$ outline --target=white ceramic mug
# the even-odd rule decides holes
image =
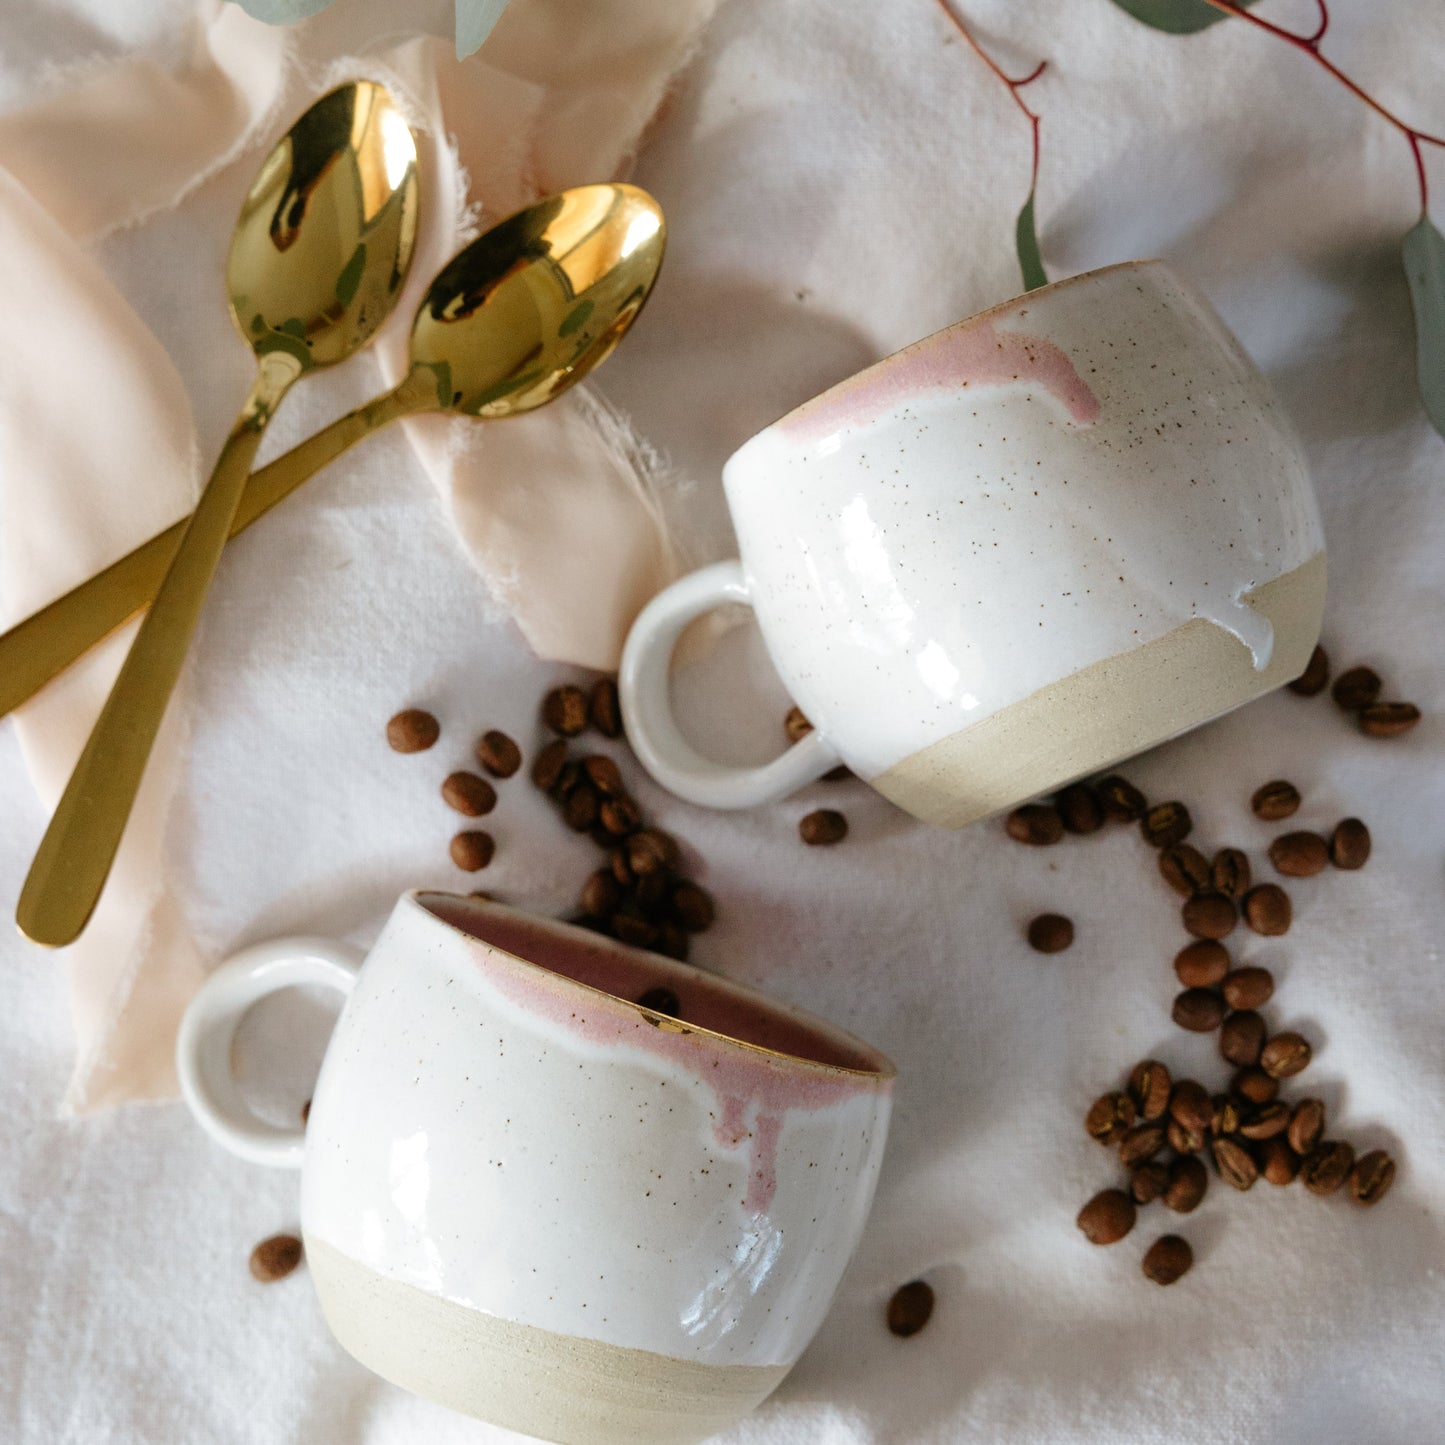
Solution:
[[[665,590],[639,615],[626,645],[619,683],[628,738],[648,771],[674,794],[709,807],[739,808],[782,798],[841,762],[915,816],[955,828],[1101,769],[1239,705],[1300,674],[1318,637],[1326,583],[1323,531],[1300,445],[1272,390],[1204,299],[1156,261],[1117,265],[1036,290],[920,341],[817,397],[750,439],[726,464],[722,478],[742,557],[692,574]],[[702,613],[732,601],[751,605],[776,671],[816,730],[765,767],[731,768],[698,755],[678,730],[668,698],[670,654],[685,627]]]
[[[866,1221],[884,1148],[894,1074],[889,1060],[855,1038],[726,979],[569,926],[453,894],[406,894],[367,958],[324,939],[286,939],[244,951],[209,978],[185,1016],[176,1052],[184,1096],[197,1118],[219,1142],[254,1161],[302,1167],[301,1223],[310,1271],[332,1332],[360,1362],[396,1384],[493,1423],[571,1445],[663,1445],[704,1439],[748,1412],[780,1382],[819,1326]],[[305,1132],[266,1125],[247,1109],[231,1074],[230,1045],[243,1012],[262,995],[301,982],[330,985],[347,996],[318,1077]]]

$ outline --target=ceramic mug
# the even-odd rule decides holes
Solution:
[[[1271,690],[1301,673],[1318,638],[1326,584],[1323,530],[1299,441],[1272,390],[1207,302],[1156,260],[1112,266],[1030,292],[912,345],[806,403],[744,444],[727,462],[722,478],[742,557],[695,572],[664,591],[640,613],[625,647],[619,685],[629,740],[650,774],[679,797],[708,806],[734,809],[779,799],[842,763],[918,818],[958,827],[1115,763]],[[668,662],[679,636],[692,619],[727,602],[750,605],[778,675],[816,729],[768,765],[732,768],[699,755],[680,733],[669,706]]]
[[[301,1224],[310,1272],[332,1333],[360,1362],[398,1385],[495,1424],[573,1445],[660,1445],[705,1439],[747,1413],[779,1383],[818,1328],[865,1223],[885,1146],[894,1071],[886,1057],[850,1036],[720,976],[496,904],[436,892],[404,895],[364,963],[356,951],[324,939],[285,939],[244,951],[210,977],[185,1015],[176,1051],[183,1094],[198,1119],[221,1144],[256,1162],[301,1166]],[[319,1073],[305,1132],[267,1125],[247,1108],[230,1069],[231,1038],[247,1007],[279,987],[325,984],[347,996]]]

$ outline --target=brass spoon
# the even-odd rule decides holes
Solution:
[[[359,440],[395,419],[420,411],[438,410],[491,418],[522,412],[544,403],[580,380],[611,352],[641,308],[660,268],[666,236],[661,212],[650,196],[632,186],[600,185],[572,189],[519,212],[474,241],[439,274],[418,313],[412,335],[412,369],[397,387],[341,418],[249,477],[230,534],[244,529]],[[0,716],[20,705],[77,658],[151,602],[186,526],[184,518],[0,636]],[[539,295],[563,287],[574,299],[556,329],[548,332],[541,307],[523,321],[527,352],[539,347],[531,379],[511,390],[515,369],[497,342],[517,320],[513,295],[528,305],[534,283]],[[461,302],[487,288],[496,300],[464,311]]]
[[[399,296],[415,244],[418,172],[414,138],[390,94],[378,84],[358,80],[332,91],[306,111],[263,163],[241,208],[226,267],[231,316],[258,358],[257,378],[170,561],[170,565],[49,825],[19,899],[17,918],[22,931],[37,942],[57,947],[72,942],[88,922],[108,875],[165,710],[182,665],[264,429],[287,389],[306,372],[344,360],[368,342]]]

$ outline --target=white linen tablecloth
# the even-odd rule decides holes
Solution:
[[[1104,0],[971,0],[966,13],[1011,71],[1051,62],[1029,97],[1045,115],[1039,229],[1051,275],[1161,253],[1210,296],[1275,383],[1306,440],[1325,513],[1332,575],[1325,639],[1337,666],[1367,660],[1427,717],[1407,739],[1364,740],[1326,701],[1274,695],[1128,768],[1150,796],[1189,802],[1201,846],[1241,845],[1262,872],[1270,829],[1248,815],[1252,787],[1284,775],[1305,793],[1298,827],[1362,815],[1376,836],[1367,869],[1292,884],[1297,922],[1285,938],[1231,940],[1280,982],[1268,1016],[1317,1044],[1305,1085],[1329,1104],[1333,1133],[1400,1158],[1395,1192],[1375,1211],[1263,1185],[1240,1197],[1213,1180],[1205,1204],[1183,1220],[1151,1205],[1132,1236],[1108,1251],[1084,1244],[1073,1215],[1118,1169],[1081,1130],[1083,1108],[1146,1054],[1217,1081],[1213,1045],[1170,1024],[1177,907],[1133,829],[1026,851],[989,824],[949,836],[914,824],[852,782],[744,816],[706,815],[636,780],[644,805],[692,848],[720,910],[696,957],[821,1012],[884,1047],[901,1067],[896,1123],[872,1224],[821,1336],[773,1400],[728,1438],[757,1445],[883,1441],[1413,1445],[1445,1436],[1445,974],[1442,586],[1445,582],[1445,448],[1419,409],[1398,240],[1414,217],[1406,147],[1297,53],[1234,21],[1187,41],[1142,30]],[[600,385],[687,480],[672,499],[681,539],[701,561],[731,549],[717,475],[725,454],[786,407],[891,349],[1018,289],[1011,228],[1028,177],[1025,122],[929,1],[726,0],[637,164],[671,221],[670,260],[650,309]],[[483,879],[465,880],[445,856],[453,821],[435,791],[484,728],[499,726],[533,749],[536,699],[561,673],[531,657],[458,551],[405,438],[392,432],[327,473],[228,549],[195,654],[195,743],[171,846],[191,918],[220,951],[291,930],[372,938],[396,894],[408,885],[485,886],[528,907],[562,911],[594,858],[518,778],[491,819],[499,857]],[[72,1047],[57,962],[7,932],[0,943],[0,1439],[31,1445],[395,1445],[507,1439],[371,1378],[330,1340],[303,1275],[262,1288],[244,1266],[251,1244],[296,1222],[296,1177],[249,1167],[217,1151],[175,1104],[58,1121]],[[176,360],[212,453],[245,387],[248,359],[226,333],[217,276],[247,159],[170,216],[105,243],[100,259]],[[1418,123],[1444,129],[1445,13],[1403,1],[1338,0],[1328,50]],[[18,102],[49,68],[102,50],[163,45],[169,1],[11,0],[0,20],[0,104]],[[741,628],[680,687],[693,725],[732,757],[766,756],[786,705],[753,633]],[[278,1112],[298,1107],[319,1048],[317,1018],[277,1001],[249,1028],[248,1067]],[[0,731],[0,907],[10,911],[44,823],[8,728]],[[365,359],[307,384],[276,422],[278,449],[377,388]],[[910,1341],[889,1336],[881,1312],[894,1287],[922,1274],[938,1291],[934,1321]],[[435,751],[401,758],[385,748],[384,720],[404,704],[429,705],[444,727]],[[1168,1292],[1140,1278],[1144,1245],[1172,1229],[1194,1242],[1196,1269]],[[849,814],[851,837],[833,851],[801,848],[795,819],[823,799]],[[1073,916],[1079,940],[1054,958],[1029,952],[1020,926],[1044,908]],[[365,35],[396,29],[384,6],[339,0]],[[1312,4],[1264,0],[1270,16],[1307,28]],[[448,6],[427,2],[407,19],[448,34]]]

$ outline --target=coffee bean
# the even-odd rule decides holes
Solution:
[[[889,1300],[886,1311],[887,1324],[891,1333],[903,1339],[916,1334],[926,1326],[934,1310],[935,1296],[933,1289],[923,1280],[914,1280],[898,1289]]]
[[[562,811],[564,820],[569,828],[578,833],[589,831],[599,820],[600,801],[597,793],[589,784],[580,783],[567,794]]]
[[[1208,1129],[1213,1113],[1213,1105],[1209,1094],[1198,1082],[1188,1079],[1176,1081],[1172,1089],[1168,1111],[1171,1118],[1191,1131],[1202,1134]]]
[[[677,844],[670,836],[658,830],[650,829],[632,834],[625,842],[626,859],[632,873],[640,878],[665,869],[670,870],[676,866],[679,854]]]
[[[1331,695],[1337,706],[1347,712],[1355,712],[1375,702],[1382,690],[1382,682],[1377,673],[1364,665],[1349,669],[1338,676],[1331,690]]]
[[[1136,1116],[1136,1110],[1133,1102],[1125,1093],[1113,1092],[1101,1096],[1090,1106],[1085,1119],[1086,1131],[1099,1142],[1108,1145],[1115,1144],[1133,1124]]]
[[[1028,804],[1013,810],[1005,819],[1005,827],[1010,837],[1019,842],[1033,846],[1049,846],[1057,843],[1064,837],[1064,825],[1056,810],[1051,806],[1040,804]]]
[[[1234,1188],[1241,1191],[1249,1190],[1256,1181],[1259,1172],[1256,1162],[1246,1147],[1231,1137],[1215,1138],[1211,1147],[1217,1171],[1224,1180]]]
[[[1074,939],[1074,926],[1071,920],[1064,916],[1050,913],[1040,915],[1031,920],[1026,930],[1027,942],[1037,951],[1048,954],[1060,952],[1070,947]]]
[[[483,769],[493,776],[504,779],[513,776],[519,769],[522,763],[522,753],[515,741],[505,733],[494,729],[486,732],[478,742],[475,750],[477,758]]]
[[[557,785],[568,757],[567,743],[559,739],[548,743],[541,749],[534,762],[531,775],[534,785],[541,791],[550,793]]]
[[[619,767],[613,759],[604,755],[592,755],[583,760],[582,766],[588,780],[600,796],[607,797],[617,797],[625,795],[625,788]]]
[[[449,846],[450,855],[456,866],[466,871],[473,872],[485,868],[492,860],[495,850],[494,840],[490,834],[481,830],[469,830],[457,833],[452,839]]]
[[[1170,1118],[1166,1127],[1166,1137],[1170,1147],[1179,1155],[1191,1155],[1204,1147],[1207,1131],[1181,1124],[1178,1120]]]
[[[1159,853],[1158,862],[1160,874],[1171,888],[1186,899],[1211,888],[1211,872],[1209,863],[1198,851],[1188,844],[1180,844],[1166,848]]]
[[[615,680],[605,677],[597,680],[592,687],[588,707],[588,713],[592,726],[606,738],[615,739],[620,737],[623,730],[618,691]]]
[[[1178,1235],[1165,1235],[1156,1240],[1143,1255],[1142,1270],[1146,1278],[1161,1286],[1169,1286],[1176,1282],[1188,1272],[1193,1263],[1193,1252],[1188,1242]]]
[[[1265,821],[1278,821],[1291,816],[1297,811],[1301,803],[1300,794],[1293,784],[1285,780],[1274,780],[1263,785],[1256,790],[1251,799],[1251,809],[1256,816]]]
[[[641,810],[633,799],[627,796],[614,798],[606,798],[601,802],[599,810],[599,821],[606,834],[613,838],[624,837],[641,827]]]
[[[1137,1064],[1132,1071],[1128,1083],[1128,1091],[1135,1104],[1139,1117],[1146,1121],[1158,1120],[1166,1114],[1171,1103],[1172,1083],[1169,1071],[1165,1065],[1155,1060],[1146,1059]]]
[[[1216,853],[1211,866],[1211,882],[1214,890],[1229,898],[1237,900],[1249,891],[1252,881],[1250,864],[1246,854],[1236,848],[1225,848]]]
[[[1237,910],[1233,901],[1221,894],[1210,892],[1196,895],[1185,902],[1181,910],[1181,917],[1185,930],[1194,937],[1212,940],[1222,939],[1232,933],[1237,921]]]
[[[1234,1096],[1257,1106],[1267,1105],[1277,1098],[1280,1083],[1257,1065],[1247,1065],[1238,1070],[1230,1081],[1229,1092]],[[1267,1137],[1280,1130],[1267,1130],[1261,1134],[1248,1137]],[[1285,1107],[1282,1129],[1287,1126],[1290,1111]]]
[[[659,870],[638,879],[634,888],[633,896],[640,912],[650,922],[660,922],[668,907],[673,880],[667,870]]]
[[[622,889],[608,869],[600,869],[592,874],[583,888],[579,902],[584,913],[595,918],[608,918],[618,911],[622,902]]]
[[[249,1269],[254,1278],[263,1283],[275,1282],[291,1274],[301,1263],[303,1256],[303,1243],[297,1236],[289,1234],[278,1234],[259,1243],[253,1250],[249,1259]]]
[[[435,744],[440,734],[439,722],[431,713],[420,709],[407,709],[397,714],[388,721],[386,728],[387,740],[392,749],[400,753],[413,753],[427,750]]]
[[[1222,1000],[1216,992],[1200,988],[1192,988],[1177,994],[1172,1007],[1172,1018],[1177,1025],[1187,1030],[1197,1032],[1209,1032],[1220,1026],[1224,1012]]]
[[[1289,1106],[1279,1101],[1262,1104],[1249,1118],[1242,1121],[1239,1131],[1241,1136],[1253,1141],[1262,1141],[1275,1138],[1283,1134],[1288,1125],[1290,1114]]]
[[[1293,1032],[1283,1032],[1270,1038],[1262,1049],[1259,1062],[1262,1068],[1274,1078],[1292,1077],[1304,1070],[1311,1060],[1312,1052],[1310,1045],[1302,1036]]]
[[[547,692],[542,704],[542,718],[548,728],[563,737],[574,737],[582,733],[587,726],[589,714],[589,704],[587,696],[576,686],[564,685]]]
[[[848,830],[847,819],[842,813],[828,809],[819,809],[800,819],[798,830],[802,841],[810,846],[828,846],[835,845],[846,837]]]
[[[1124,1134],[1119,1144],[1120,1162],[1127,1168],[1151,1158],[1165,1147],[1166,1133],[1164,1126],[1158,1123],[1144,1123],[1135,1125]]]
[[[1354,1151],[1348,1143],[1340,1141],[1322,1141],[1303,1161],[1300,1173],[1301,1181],[1310,1192],[1323,1196],[1338,1192],[1350,1175],[1355,1163]]]
[[[1161,1200],[1167,1208],[1179,1213],[1191,1213],[1202,1200],[1207,1190],[1208,1176],[1203,1164],[1194,1154],[1190,1153],[1175,1159],[1169,1167],[1168,1181]]]
[[[1146,812],[1141,820],[1141,832],[1146,841],[1154,847],[1163,848],[1182,842],[1192,830],[1192,820],[1186,806],[1177,800],[1156,805]]]
[[[1257,1064],[1266,1038],[1266,1025],[1261,1015],[1251,1010],[1231,1012],[1223,1021],[1219,1041],[1219,1052],[1226,1061],[1238,1067],[1245,1067]]]
[[[1383,738],[1398,736],[1414,728],[1421,719],[1419,707],[1407,702],[1376,702],[1362,708],[1358,715],[1358,723],[1361,731],[1369,736]]]
[[[1169,1181],[1169,1168],[1161,1160],[1151,1160],[1140,1164],[1132,1171],[1130,1182],[1130,1194],[1138,1205],[1146,1205],[1162,1195]]]
[[[664,921],[658,925],[658,937],[654,947],[657,952],[679,961],[686,961],[690,950],[690,940],[688,934],[675,923]]]
[[[673,883],[668,901],[671,913],[676,922],[688,932],[698,933],[708,930],[715,918],[715,906],[711,895],[696,883],[686,880]]]
[[[1244,896],[1242,912],[1247,925],[1255,932],[1264,936],[1278,936],[1288,932],[1292,919],[1292,908],[1288,894],[1276,884],[1266,883],[1254,887]]]
[[[441,794],[445,802],[457,812],[470,817],[482,816],[491,812],[496,805],[497,795],[494,788],[483,778],[476,774],[464,771],[458,771],[448,776],[442,784]]]
[[[1310,1154],[1318,1145],[1323,1135],[1325,1124],[1325,1106],[1321,1100],[1314,1098],[1305,1098],[1295,1105],[1288,1129],[1288,1141],[1292,1149],[1301,1156]]]
[[[1216,940],[1198,940],[1185,946],[1175,957],[1174,968],[1179,981],[1188,988],[1211,988],[1217,986],[1229,971],[1231,961],[1228,951]]]
[[[1274,990],[1274,980],[1269,970],[1258,966],[1246,966],[1234,970],[1225,977],[1221,985],[1221,991],[1229,1009],[1246,1011],[1258,1009],[1272,997]]]
[[[1135,1203],[1129,1195],[1118,1189],[1107,1189],[1094,1196],[1079,1212],[1076,1222],[1079,1228],[1091,1243],[1102,1246],[1113,1244],[1127,1235],[1134,1225],[1137,1215]]]
[[[1299,1157],[1282,1137],[1276,1135],[1259,1145],[1260,1173],[1270,1184],[1281,1187],[1289,1184],[1297,1177],[1301,1162]]]
[[[658,941],[659,933],[657,926],[646,921],[623,913],[617,913],[609,922],[609,928],[613,937],[627,945],[643,949],[652,949]]]
[[[1147,809],[1147,801],[1144,794],[1126,779],[1118,775],[1112,775],[1101,780],[1095,787],[1106,819],[1118,822],[1133,822],[1139,820]]]
[[[1357,1203],[1368,1206],[1379,1202],[1389,1190],[1393,1182],[1396,1170],[1394,1160],[1384,1150],[1373,1150],[1360,1157],[1351,1171],[1349,1182],[1351,1196]]]
[[[565,800],[583,781],[585,776],[578,761],[568,760],[563,765],[551,791],[551,796],[560,801]]]
[[[1323,647],[1316,645],[1304,671],[1295,679],[1287,685],[1290,691],[1300,696],[1313,697],[1323,690],[1329,679],[1329,662],[1327,653]]]
[[[799,741],[813,731],[813,726],[799,707],[793,706],[789,710],[784,719],[784,731],[789,741],[795,743]]]
[[[1351,817],[1341,821],[1333,831],[1329,844],[1330,860],[1336,868],[1344,870],[1355,870],[1363,867],[1371,853],[1371,836],[1367,827],[1360,819]]]
[[[1085,783],[1080,782],[1071,785],[1060,792],[1054,799],[1055,807],[1067,832],[1081,835],[1093,834],[1103,826],[1104,814],[1102,802],[1092,787]]]
[[[644,992],[636,1001],[638,1005],[653,1012],[675,1018],[681,1018],[681,1006],[679,998],[675,991],[665,986],[656,986]]]
[[[1299,831],[1282,835],[1274,840],[1269,847],[1269,858],[1278,872],[1290,877],[1312,877],[1323,871],[1329,860],[1328,846],[1323,838],[1313,832]]]
[[[1213,1113],[1210,1126],[1210,1133],[1213,1138],[1223,1138],[1237,1134],[1241,1121],[1241,1115],[1239,1104],[1227,1095],[1220,1094],[1213,1099]]]

